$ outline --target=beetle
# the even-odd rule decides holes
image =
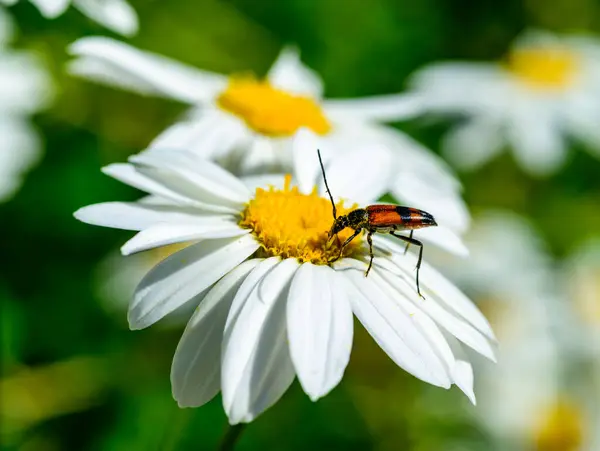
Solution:
[[[414,230],[438,225],[433,216],[428,212],[414,208],[397,205],[372,205],[350,211],[347,215],[337,216],[336,206],[329,188],[320,152],[317,150],[320,165],[326,190],[332,203],[334,221],[328,235],[329,241],[347,226],[355,232],[341,244],[339,256],[329,261],[333,262],[341,258],[345,247],[365,229],[367,233],[366,239],[369,245],[370,262],[364,276],[367,277],[371,269],[374,258],[372,240],[373,233],[387,233],[407,243],[405,253],[411,244],[419,246],[419,253],[416,268],[416,282],[417,292],[420,297],[424,298],[420,291],[419,278],[419,272],[423,255],[423,243],[413,237]],[[409,237],[395,233],[402,230],[406,231],[410,230]]]

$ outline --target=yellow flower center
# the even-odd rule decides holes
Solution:
[[[291,177],[286,175],[284,188],[280,190],[273,187],[266,189],[258,188],[253,199],[246,206],[239,225],[244,228],[250,228],[261,244],[260,254],[265,257],[278,256],[285,258],[296,258],[301,262],[309,262],[325,265],[339,256],[341,243],[354,232],[349,228],[338,233],[339,241],[335,238],[328,240],[328,233],[333,223],[332,208],[330,200],[320,197],[315,188],[311,194],[302,194],[297,187],[291,187]],[[344,250],[343,256],[351,255],[361,244],[362,239],[359,235]],[[340,201],[336,206],[338,215],[344,215],[357,207],[345,208]]]
[[[510,53],[508,59],[508,68],[521,82],[532,88],[550,90],[559,90],[568,87],[574,79],[578,69],[578,59],[576,55],[564,48],[553,48],[545,47],[535,48],[531,47],[514,50]]]
[[[271,86],[268,81],[260,81],[250,78],[232,78],[226,90],[219,95],[216,102],[221,108],[243,119],[249,127],[259,133],[272,137],[281,137],[292,136],[300,127],[306,127],[319,134],[323,135],[329,132],[331,126],[320,107],[312,98],[298,95],[294,95]]]
[[[537,430],[535,440],[535,451],[576,451],[580,449],[583,442],[584,431],[582,414],[576,406],[563,400],[550,407],[544,414],[540,420]]]

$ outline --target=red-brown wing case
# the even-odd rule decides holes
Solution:
[[[366,208],[369,216],[369,224],[374,227],[397,226],[401,226],[407,229],[413,229],[437,225],[432,215],[424,211],[413,208],[394,205],[373,205]]]

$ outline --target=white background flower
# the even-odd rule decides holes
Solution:
[[[590,354],[584,355],[592,338],[581,332],[582,324],[575,313],[573,299],[565,296],[566,292],[561,286],[564,278],[573,280],[573,273],[590,269],[590,258],[577,270],[574,266],[569,273],[555,266],[541,239],[527,220],[513,213],[498,210],[485,212],[475,217],[472,228],[465,238],[470,250],[470,258],[459,265],[449,264],[447,270],[482,305],[499,339],[498,364],[492,368],[485,366],[481,368],[479,381],[477,419],[486,427],[499,449],[521,450],[544,449],[551,443],[559,443],[569,450],[596,450],[594,426],[600,417],[594,406],[598,401],[596,385],[585,382],[595,380],[594,375],[584,374],[589,370],[583,370],[582,361],[591,361]]]
[[[565,163],[568,136],[583,141],[593,155],[600,158],[600,133],[597,125],[600,120],[600,44],[596,38],[571,35],[559,36],[541,32],[528,32],[514,43],[505,63],[483,63],[453,62],[433,64],[417,72],[412,79],[414,93],[420,96],[425,110],[434,114],[464,116],[465,120],[454,128],[446,137],[444,143],[446,154],[456,165],[464,169],[476,169],[507,147],[512,148],[516,161],[531,174],[545,175],[554,172]]]
[[[107,38],[93,37],[78,40],[69,49],[76,58],[70,65],[71,72],[80,76],[144,94],[166,96],[194,106],[184,119],[165,130],[149,147],[187,150],[216,161],[236,174],[254,174],[289,171],[296,166],[304,164],[311,166],[314,174],[318,172],[311,156],[316,148],[329,149],[324,153],[332,181],[345,181],[348,196],[360,202],[371,202],[390,191],[401,203],[428,211],[442,224],[458,232],[464,231],[468,225],[469,215],[460,194],[461,186],[444,163],[427,149],[404,134],[378,122],[402,119],[421,110],[419,104],[410,96],[394,95],[348,100],[323,100],[323,85],[318,75],[301,63],[298,52],[292,48],[284,48],[266,76],[266,81],[226,76],[197,69]],[[301,145],[293,145],[298,138]]]
[[[89,18],[118,33],[127,36],[135,35],[138,29],[138,19],[135,11],[126,0],[30,0],[39,10],[43,16],[49,19],[55,18],[63,14],[71,3],[76,8]],[[0,0],[0,4],[11,5],[15,4],[19,0]]]
[[[135,203],[112,202],[85,207],[76,213],[76,218],[91,224],[140,231],[121,248],[125,255],[177,242],[200,241],[166,258],[146,275],[137,288],[128,312],[131,329],[148,327],[179,307],[199,305],[186,328],[175,354],[171,377],[174,395],[180,406],[200,406],[222,391],[224,407],[231,423],[250,421],[278,400],[297,376],[305,392],[314,400],[322,397],[339,383],[349,359],[353,333],[352,314],[356,315],[381,348],[402,368],[419,378],[434,385],[447,388],[456,383],[474,403],[472,366],[463,350],[463,344],[492,360],[494,336],[485,318],[463,294],[425,262],[421,270],[421,285],[425,300],[416,295],[414,280],[415,255],[404,255],[404,245],[380,236],[374,236],[376,257],[369,277],[364,277],[368,256],[363,242],[355,242],[347,255],[330,266],[320,264],[339,251],[325,244],[332,220],[329,201],[314,193],[307,196],[291,188],[250,191],[239,179],[191,153],[173,152],[167,163],[156,149],[130,158],[130,164],[113,164],[104,169],[107,174],[151,194]]]
[[[37,111],[47,103],[51,96],[49,79],[41,64],[33,55],[12,50],[8,45],[13,36],[13,23],[4,9],[0,8],[0,201],[8,200],[22,184],[25,173],[39,160],[41,144],[37,133],[29,123],[29,116]]]

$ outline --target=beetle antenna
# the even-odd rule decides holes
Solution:
[[[330,191],[326,177],[325,171],[320,152],[319,148],[317,151],[320,165],[326,189],[331,201],[333,210],[333,215],[334,219],[337,219],[337,215],[336,208],[332,195]]]

